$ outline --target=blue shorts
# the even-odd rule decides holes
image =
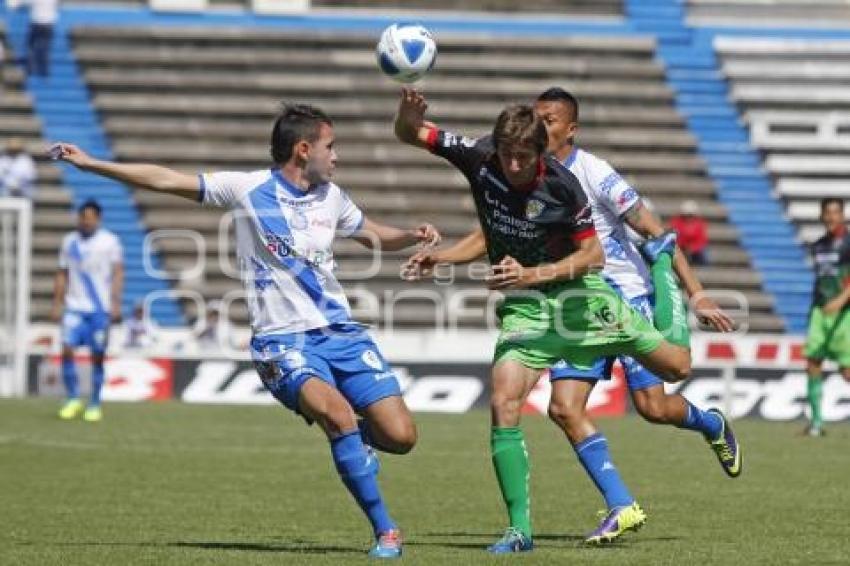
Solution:
[[[550,380],[567,379],[574,379],[590,381],[606,380],[611,378],[614,362],[617,358],[622,365],[629,390],[636,391],[663,384],[663,381],[630,356],[598,358],[591,369],[580,370],[572,367],[567,360],[562,360],[550,369]],[[642,295],[631,299],[627,299],[630,305],[648,320],[653,320],[653,307],[650,296]]]
[[[110,322],[110,317],[109,313],[97,312],[89,313],[77,311],[65,310],[61,324],[62,344],[74,348],[87,345],[93,354],[103,354],[107,350]]]
[[[401,395],[400,387],[395,375],[370,336],[362,327],[353,325],[333,325],[329,327],[298,333],[254,337],[251,342],[251,349],[255,367],[265,387],[287,408],[300,414],[299,399],[301,387],[310,377],[317,377],[338,389],[355,410],[359,411],[384,398]]]

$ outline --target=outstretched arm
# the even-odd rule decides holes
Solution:
[[[378,223],[366,217],[362,226],[358,232],[351,237],[366,247],[372,249],[378,248],[387,251],[397,251],[419,243],[428,246],[437,245],[442,237],[432,224],[423,224],[413,229],[406,230]]]
[[[673,260],[673,267],[690,298],[694,300],[694,312],[701,321],[708,324],[718,331],[723,332],[731,332],[734,328],[734,323],[724,311],[710,298],[704,295],[704,288],[694,272],[682,251],[677,246]],[[655,237],[664,233],[665,228],[654,214],[639,201],[625,213],[624,219],[639,235],[646,237]]]
[[[433,126],[424,120],[424,116],[427,106],[424,96],[412,88],[402,87],[398,111],[395,119],[394,130],[398,139],[404,143],[426,149],[430,148],[429,138],[432,134]]]
[[[483,232],[480,228],[470,233],[450,247],[443,249],[428,249],[420,251],[409,258],[402,268],[402,276],[408,280],[418,280],[431,275],[437,264],[458,264],[471,262],[482,256],[486,251],[486,247]]]
[[[119,163],[95,159],[73,144],[63,143],[58,143],[51,147],[50,154],[54,159],[59,159],[70,163],[82,170],[90,172],[147,190],[171,194],[198,202],[201,196],[200,182],[197,176],[181,173],[165,167],[149,164]]]

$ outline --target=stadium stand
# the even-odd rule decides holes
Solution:
[[[705,160],[709,177],[714,181],[719,201],[726,206],[728,217],[740,234],[740,242],[749,255],[755,272],[761,279],[763,288],[774,297],[774,308],[782,318],[786,330],[797,332],[805,330],[812,276],[792,223],[785,217],[783,205],[773,194],[772,181],[763,169],[761,155],[749,144],[749,133],[742,121],[739,110],[729,96],[729,87],[722,72],[712,43],[717,33],[731,33],[727,27],[710,28],[690,26],[685,3],[674,0],[625,0],[625,7],[629,23],[639,31],[658,37],[658,54],[666,66],[668,84],[675,94],[675,105],[686,121],[689,130],[697,138],[697,154]]]
[[[775,26],[795,26],[803,28],[829,28],[850,27],[850,3],[846,0],[687,0],[688,10],[688,22],[694,25]]]
[[[0,95],[0,148],[7,137],[18,137],[24,141],[28,151],[37,162],[38,179],[34,204],[33,248],[31,278],[32,289],[31,298],[31,317],[36,320],[44,320],[49,317],[52,301],[53,277],[56,271],[59,245],[63,234],[74,227],[74,219],[70,212],[73,197],[63,185],[58,170],[45,161],[44,155],[45,143],[42,136],[42,125],[34,112],[31,97],[24,91],[24,74],[20,68],[11,64],[14,58],[7,41],[5,28],[0,24],[0,41],[3,45],[6,59],[3,91]]]
[[[392,139],[390,125],[398,89],[375,72],[372,36],[237,28],[83,27],[73,30],[73,47],[118,159],[160,161],[186,171],[267,167],[268,128],[280,98],[321,104],[335,119],[341,157],[338,182],[378,219],[405,225],[424,220],[434,221],[451,240],[475,226],[472,206],[461,177],[433,158],[402,147]],[[695,154],[696,142],[673,106],[673,92],[664,83],[664,69],[654,58],[654,42],[645,38],[517,38],[441,34],[439,71],[425,81],[435,119],[446,127],[474,134],[485,134],[503,103],[528,100],[553,83],[569,87],[583,100],[581,144],[611,161],[653,201],[662,214],[673,214],[684,196],[697,199],[711,224],[712,266],[699,272],[707,287],[739,290],[746,295],[753,313],[749,321],[751,330],[778,331],[784,328],[740,244],[738,231],[727,222],[727,210],[716,201],[714,184],[706,175],[706,163]],[[189,228],[204,233],[210,267],[203,281],[179,281],[178,286],[199,290],[210,299],[239,288],[237,281],[224,275],[217,262],[219,213],[192,208],[191,204],[158,195],[135,193],[149,229]],[[480,287],[464,273],[454,284],[414,288],[456,299],[438,313],[427,298],[401,300],[394,312],[394,326],[430,325],[447,311],[469,325],[482,324]],[[360,316],[383,323],[385,292],[412,289],[398,280],[399,260],[383,263],[377,276],[362,282],[343,276]],[[192,263],[192,244],[187,239],[161,242],[167,268],[175,271]],[[337,249],[343,275],[372,262],[358,246],[343,242]],[[475,298],[465,298],[456,291],[469,291]]]
[[[776,179],[777,192],[786,202],[788,215],[798,225],[800,239],[809,243],[821,235],[818,200],[826,196],[850,197],[850,167],[846,161],[850,146],[850,95],[846,87],[850,69],[846,62],[850,49],[850,40],[788,40],[721,37],[714,43],[723,60],[723,71],[732,83],[732,97],[741,107],[751,130],[752,143],[765,153],[765,166]]]
[[[402,7],[406,9],[429,10],[499,11],[504,12],[510,12],[521,11],[525,13],[543,12],[573,15],[618,16],[622,14],[622,0],[530,0],[519,3],[512,0],[468,0],[464,2],[459,2],[452,0],[409,0],[403,3],[396,0],[313,0],[311,5],[318,8],[329,7],[391,9]]]
[[[168,291],[168,282],[155,279],[146,272],[143,256],[144,229],[135,206],[124,187],[65,167],[48,164],[44,160],[49,140],[68,139],[82,144],[99,156],[109,156],[108,143],[103,137],[89,102],[85,87],[79,80],[75,64],[68,54],[67,37],[58,33],[53,44],[51,56],[51,75],[49,79],[25,79],[18,68],[12,73],[16,76],[15,92],[9,93],[9,103],[14,104],[17,99],[20,107],[38,116],[40,127],[38,137],[31,140],[31,151],[39,160],[40,179],[53,189],[39,192],[34,215],[33,298],[32,317],[36,322],[45,320],[49,312],[57,255],[62,233],[75,227],[75,219],[70,210],[89,198],[95,198],[104,206],[104,226],[118,234],[125,248],[125,290],[123,300],[123,312],[130,312],[134,303],[157,291]],[[152,314],[159,324],[180,326],[185,320],[175,300],[163,296],[152,305]],[[26,28],[16,14],[8,30],[9,54],[23,53]],[[152,266],[158,265],[158,257],[151,256]],[[64,191],[56,192],[60,186]],[[41,198],[47,199],[42,205]]]

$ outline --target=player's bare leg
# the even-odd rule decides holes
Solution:
[[[606,437],[598,432],[587,414],[586,407],[595,382],[575,379],[560,379],[553,381],[551,401],[549,407],[549,416],[564,432],[572,445],[577,457],[605,500],[607,509],[599,527],[587,536],[586,543],[600,543],[612,541],[628,531],[637,530],[646,522],[646,516],[629,491],[611,460]]]
[[[726,417],[717,409],[701,410],[679,394],[667,394],[661,384],[631,391],[636,410],[648,421],[657,424],[665,424],[700,432],[715,454],[724,472],[731,477],[737,477],[741,471],[741,447]]]
[[[675,425],[680,426],[684,424],[688,413],[688,401],[679,394],[667,394],[661,384],[641,389],[632,391],[631,394],[635,408],[642,417],[649,422],[654,424]]]
[[[364,442],[379,450],[395,454],[406,454],[415,446],[418,437],[415,423],[409,409],[401,396],[391,396],[380,400],[372,404],[361,412],[364,418],[358,423]]]
[[[491,407],[491,448],[492,460],[502,496],[508,512],[510,525],[501,539],[487,549],[496,554],[530,551],[533,547],[530,513],[529,478],[529,461],[523,433],[519,426],[522,408],[529,393],[540,377],[541,370],[529,368],[514,360],[506,360],[498,363],[493,367],[491,379],[492,386]]]
[[[666,342],[662,342],[657,348],[648,354],[633,355],[638,361],[653,373],[665,381],[671,383],[676,383],[689,377],[691,369],[691,354],[689,349]]]
[[[401,537],[395,522],[391,519],[385,507],[377,481],[377,460],[369,455],[361,439],[354,411],[349,403],[338,390],[315,376],[307,380],[300,389],[299,408],[302,413],[319,424],[330,441],[332,456],[341,479],[371,523],[377,542],[370,552],[371,556],[379,558],[393,558],[401,555]]]

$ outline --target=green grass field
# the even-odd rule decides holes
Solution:
[[[61,422],[55,417],[56,401],[0,401],[0,565],[271,564],[317,564],[364,563],[370,537],[368,525],[337,479],[321,433],[276,407],[201,407],[174,403],[108,405],[103,423]],[[382,485],[391,510],[402,526],[407,540],[404,561],[413,564],[494,564],[517,560],[529,564],[847,564],[850,559],[850,527],[847,522],[850,425],[833,425],[823,440],[797,436],[801,424],[771,424],[753,420],[736,423],[745,448],[745,472],[738,480],[727,479],[702,441],[694,433],[648,425],[634,418],[599,421],[611,444],[616,463],[650,517],[646,528],[604,548],[582,548],[579,537],[594,526],[602,502],[557,430],[542,416],[524,420],[532,462],[532,493],[537,549],[530,555],[495,558],[482,550],[504,529],[504,517],[489,459],[487,413],[477,412],[463,416],[419,415],[420,445],[407,457],[382,457]]]

